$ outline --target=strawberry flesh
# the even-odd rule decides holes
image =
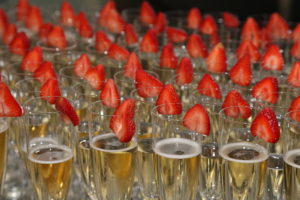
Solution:
[[[22,109],[18,103],[12,95],[10,90],[8,86],[3,82],[0,82],[0,117],[17,117],[22,116]]]
[[[104,86],[100,94],[100,98],[102,102],[102,104],[106,106],[111,108],[115,108],[119,106],[120,102],[120,95],[117,87],[113,79],[108,79],[104,85]]]
[[[62,97],[57,97],[55,104],[55,108],[60,112],[63,117],[64,120],[68,125],[70,120],[74,126],[76,126],[80,124],[79,118],[72,105],[71,104],[66,98]]]

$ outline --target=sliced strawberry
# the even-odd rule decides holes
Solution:
[[[159,12],[157,16],[153,25],[153,28],[156,33],[158,33],[158,34],[163,32],[166,28],[168,21],[167,23],[167,19],[164,13],[163,12]]]
[[[21,65],[21,69],[25,71],[34,72],[39,68],[43,61],[43,53],[41,47],[37,46],[33,48],[23,57],[23,59]]]
[[[187,128],[200,134],[206,135],[208,136],[210,132],[210,121],[208,113],[205,108],[201,105],[200,104],[196,104],[188,110],[184,116],[183,121],[183,125]]]
[[[300,42],[295,42],[291,48],[290,53],[291,56],[297,59],[300,59]]]
[[[107,25],[106,27],[110,32],[115,33],[121,33],[123,30],[125,25],[125,21],[123,20],[121,16],[116,9],[113,9],[109,11],[108,15],[106,21],[107,19]]]
[[[197,89],[199,93],[204,95],[207,96],[218,99],[221,99],[222,96],[221,91],[219,86],[209,74],[205,74],[199,82],[197,88]]]
[[[236,28],[238,27],[240,23],[238,17],[234,15],[233,14],[228,12],[224,12],[223,14],[223,18],[224,24],[226,27],[232,28]]]
[[[99,31],[96,33],[96,37],[95,48],[98,52],[102,53],[107,52],[109,48],[112,43],[111,41],[103,31]]]
[[[253,97],[270,103],[275,104],[276,104],[278,97],[278,80],[274,77],[267,77],[263,79],[255,84],[252,89],[252,95]]]
[[[50,23],[46,23],[42,25],[41,26],[38,34],[41,41],[46,44],[48,43],[48,36],[51,31],[53,27],[54,26]]]
[[[67,42],[65,34],[63,29],[59,26],[54,26],[50,33],[48,35],[48,40],[47,38],[48,45],[59,49],[62,50],[67,47]]]
[[[74,10],[72,6],[69,2],[65,1],[63,1],[60,8],[60,23],[64,25],[65,26],[74,26],[75,20],[75,14]]]
[[[268,108],[265,108],[259,112],[254,119],[250,127],[251,133],[254,137],[258,136],[260,138],[270,143],[276,143],[280,138],[280,131],[276,115],[272,109]]]
[[[262,58],[261,64],[264,69],[269,70],[275,70],[279,71],[283,69],[284,61],[284,60],[281,54],[280,50],[278,46],[274,44],[270,45],[269,45],[263,57]]]
[[[110,10],[115,9],[115,2],[113,0],[109,0],[101,9],[99,13],[99,15],[98,22],[100,26],[105,27],[106,27],[108,22],[107,21],[107,17],[110,11]]]
[[[136,86],[138,95],[144,98],[146,98],[157,97],[160,93],[163,87],[163,84],[157,79],[153,76],[142,70],[138,70],[136,73]]]
[[[212,50],[210,52],[206,60],[206,62],[207,70],[214,73],[221,73],[226,72],[227,68],[226,57],[225,49],[222,43],[218,43],[218,44],[214,46]]]
[[[231,90],[226,96],[224,101],[222,105],[222,109],[225,109],[224,112],[225,115],[235,118],[242,118],[246,119],[251,116],[251,109],[249,104],[248,103],[242,96],[239,92],[235,90]]]
[[[289,84],[295,87],[300,87],[300,63],[299,61],[294,63],[292,68],[288,76],[287,80],[288,84]]]
[[[176,70],[176,83],[180,85],[187,84],[191,83],[193,80],[193,67],[190,59],[186,57],[182,57],[179,64],[178,68]]]
[[[81,23],[88,23],[88,21],[86,15],[82,10],[81,12],[80,12],[76,15],[74,25],[76,30],[79,31],[80,31],[80,27]]]
[[[217,32],[213,32],[210,36],[210,45],[213,46],[214,46],[221,42],[219,35]]]
[[[206,58],[208,54],[207,48],[205,44],[202,40],[200,36],[197,34],[191,34],[187,42],[187,50],[190,56],[190,57],[195,58]]]
[[[89,84],[91,87],[97,90],[101,90],[103,88],[105,81],[105,74],[103,65],[100,64],[93,68],[91,68],[85,73],[84,78]]]
[[[288,24],[282,16],[279,15],[281,14],[274,12],[271,16],[266,27],[268,33],[270,37],[274,40],[287,39],[289,36],[289,26]]]
[[[134,53],[131,53],[124,67],[124,76],[126,76],[134,80],[135,80],[136,74],[136,73],[138,70],[142,70],[142,66],[138,57],[136,54],[137,53],[132,52]]]
[[[127,60],[129,56],[129,52],[124,48],[121,47],[114,43],[112,43],[108,51],[108,57],[112,58],[113,59],[119,61],[125,61]]]
[[[143,24],[148,25],[150,25],[154,23],[156,16],[156,14],[154,10],[149,3],[150,2],[145,1],[141,4],[140,13],[140,20]]]
[[[9,45],[10,51],[14,54],[20,55],[23,56],[26,54],[30,46],[30,42],[27,36],[24,32],[20,32],[16,34],[16,35]]]
[[[142,39],[140,45],[140,51],[146,53],[154,53],[158,52],[159,48],[158,40],[156,34],[153,29],[149,29]]]
[[[29,13],[30,9],[30,5],[28,1],[29,0],[18,0],[18,2],[16,6],[16,17],[18,21],[25,21]]]
[[[168,26],[166,30],[167,34],[167,37],[169,42],[178,43],[186,41],[188,35],[187,34],[183,29],[169,27]]]
[[[73,69],[75,74],[78,76],[83,78],[87,72],[88,71],[92,68],[92,65],[90,60],[87,54],[83,53],[79,58],[77,58],[73,65],[74,67]]]
[[[67,124],[70,124],[70,120],[74,126],[76,126],[80,124],[79,118],[75,110],[71,104],[66,98],[62,97],[57,97],[57,99],[55,103],[55,108],[60,112],[63,117],[63,121],[64,119]]]
[[[256,47],[260,47],[261,42],[260,29],[258,25],[254,19],[255,18],[250,17],[249,16],[243,26],[241,34],[241,37],[242,41],[247,40],[252,41],[252,42]]]
[[[186,21],[187,21],[187,27],[191,29],[198,29],[201,23],[202,19],[201,13],[199,9],[195,7],[193,8],[191,8],[188,13]]]
[[[48,80],[51,79],[57,79],[56,72],[55,74],[54,68],[51,62],[45,61],[47,62],[45,62],[36,70],[35,70],[33,75],[39,82],[44,83]]]
[[[5,12],[1,7],[0,9],[0,38],[2,38],[8,24],[9,24],[7,16]]]
[[[200,26],[200,32],[202,32],[204,34],[211,35],[213,33],[218,31],[218,28],[214,18],[210,15],[206,15],[203,20],[201,25]]]
[[[22,116],[22,109],[18,103],[14,98],[11,93],[9,88],[8,87],[4,82],[0,82],[0,117],[17,117]]]
[[[292,113],[289,114],[292,119],[298,122],[300,122],[300,96],[299,96],[295,98],[294,98],[290,105],[289,109],[287,110]]]
[[[4,32],[2,40],[4,44],[9,45],[14,38],[17,34],[17,29],[15,24],[7,24],[6,28]]]
[[[81,22],[79,28],[79,35],[84,38],[89,38],[93,37],[93,31],[91,26],[86,20],[85,22]]]
[[[49,79],[41,86],[40,91],[40,97],[45,100],[49,102],[51,104],[55,104],[56,100],[58,96],[61,96],[61,94],[58,82],[56,79]]]
[[[38,33],[40,28],[43,23],[43,21],[41,13],[39,8],[35,6],[31,6],[29,13],[26,19],[26,27],[36,33]]]
[[[240,58],[237,62],[231,69],[229,73],[230,78],[233,83],[243,86],[247,86],[251,83],[252,79],[251,62],[250,57],[249,55],[245,55],[245,56]]]
[[[166,44],[163,48],[160,57],[160,66],[163,67],[169,68],[176,69],[177,65],[177,58],[174,52],[173,46],[170,42],[169,44]]]
[[[111,108],[115,108],[119,106],[120,102],[120,95],[117,87],[113,79],[108,79],[104,85],[104,86],[100,94],[100,98],[102,102],[102,104],[106,106]]]
[[[243,41],[242,41],[238,48],[236,50],[237,58],[240,58],[246,55],[249,55],[251,57],[251,61],[254,62],[258,62],[260,59],[260,53],[258,48],[253,44],[251,40],[245,40]]]
[[[125,41],[127,46],[133,45],[137,43],[138,41],[138,37],[131,24],[126,24],[124,29],[125,35]]]
[[[300,23],[298,23],[294,29],[292,33],[292,38],[294,42],[300,42]]]

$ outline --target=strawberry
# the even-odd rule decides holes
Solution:
[[[221,99],[222,96],[219,85],[215,82],[213,78],[208,74],[204,74],[204,75],[201,80],[200,80],[198,84],[197,89],[199,93],[204,95],[207,96],[217,99]]]
[[[181,114],[182,110],[182,107],[180,99],[174,87],[170,84],[166,84],[161,91],[157,99],[156,104],[158,113],[165,115],[177,115]]]
[[[73,65],[74,67],[73,69],[75,74],[79,77],[83,78],[87,72],[88,71],[92,68],[92,65],[90,60],[87,54],[83,53],[79,58],[77,58]]]
[[[16,6],[16,17],[17,21],[25,21],[29,13],[30,9],[30,3],[29,5],[28,0],[18,0],[18,2]]]
[[[240,58],[237,62],[231,69],[229,73],[230,78],[233,83],[243,86],[247,86],[251,83],[252,79],[251,62],[250,57],[249,55],[245,55],[245,56]]]
[[[75,14],[74,10],[72,6],[69,2],[65,1],[63,1],[60,8],[60,23],[65,26],[74,26],[75,20]]]
[[[252,123],[250,128],[251,134],[255,137],[257,136],[267,142],[272,143],[276,143],[280,138],[280,131],[276,115],[272,109],[268,108],[265,108],[259,112],[254,119]]]
[[[272,77],[267,77],[263,79],[255,84],[252,89],[252,95],[253,97],[270,103],[275,104],[276,104],[278,97],[278,81],[276,78]]]
[[[178,43],[187,41],[186,40],[188,35],[187,34],[183,29],[169,27],[168,26],[166,30],[167,34],[167,37],[169,42]]]
[[[167,25],[168,21],[167,23],[167,19],[164,13],[163,12],[159,12],[157,16],[153,25],[153,29],[157,34],[162,33],[165,29]]]
[[[114,43],[112,43],[108,51],[108,57],[112,58],[113,59],[119,61],[125,61],[127,60],[129,56],[129,52],[124,48],[121,47]]]
[[[4,82],[0,82],[0,117],[17,117],[22,116],[22,109],[18,103],[14,98],[11,93],[10,89],[8,87]]]
[[[158,40],[156,34],[153,29],[149,29],[142,39],[140,43],[140,51],[146,53],[154,53],[158,52],[159,47]]]
[[[128,77],[134,80],[135,80],[136,74],[136,73],[138,70],[142,70],[142,66],[138,57],[136,54],[137,53],[132,52],[134,53],[131,53],[124,67],[124,76]]]
[[[175,69],[177,66],[177,58],[174,52],[173,46],[170,42],[169,44],[166,44],[163,48],[160,57],[160,66],[163,67]]]
[[[48,42],[48,36],[51,31],[53,27],[54,26],[50,23],[46,23],[42,25],[40,26],[42,27],[40,27],[38,35],[40,40],[44,43],[47,44]]]
[[[67,44],[66,37],[63,29],[59,26],[54,26],[50,32],[49,32],[47,40],[49,46],[51,46],[59,49],[62,50],[65,48],[66,48]]]
[[[207,48],[205,44],[201,38],[198,34],[191,34],[188,39],[186,47],[188,52],[190,56],[190,57],[195,58],[206,58],[208,54]]]
[[[187,84],[191,83],[193,80],[193,67],[190,59],[186,57],[182,57],[179,64],[178,68],[176,70],[176,83],[180,85]]]
[[[5,31],[4,31],[2,40],[4,44],[9,45],[14,38],[17,34],[17,29],[15,24],[7,24]]]
[[[260,60],[260,56],[259,49],[253,44],[251,40],[245,40],[243,41],[242,41],[238,48],[236,50],[236,54],[238,59],[246,55],[249,55],[251,57],[251,61],[254,62],[258,62]]]
[[[100,64],[93,68],[91,68],[85,73],[84,78],[87,81],[91,87],[97,90],[101,90],[103,88],[105,80],[105,74],[103,65]]]
[[[274,70],[279,71],[283,69],[284,61],[284,60],[281,54],[280,50],[278,46],[274,44],[270,45],[269,45],[263,57],[262,58],[261,64],[264,69],[267,70]]]
[[[82,11],[78,13],[75,18],[74,24],[75,28],[78,32],[80,31],[80,27],[81,23],[88,23],[88,21],[86,15],[83,11]]]
[[[260,29],[258,25],[254,19],[255,18],[249,17],[248,17],[242,28],[241,37],[242,41],[247,40],[252,41],[253,45],[256,45],[254,46],[259,47],[261,43]]]
[[[292,113],[288,114],[291,116],[289,117],[298,122],[300,122],[300,96],[296,96],[298,97],[294,98],[290,105],[290,106],[288,110],[288,111]]]
[[[34,72],[39,68],[43,61],[43,53],[41,47],[37,46],[33,48],[23,57],[23,59],[21,65],[21,69],[25,71],[32,72]]]
[[[289,84],[295,87],[300,87],[300,63],[299,61],[294,63],[292,68],[288,76],[287,80],[288,84]]]
[[[239,117],[246,119],[251,116],[251,110],[250,106],[247,102],[238,91],[234,90],[231,90],[226,96],[224,101],[222,105],[222,109],[225,109],[224,112],[225,115],[235,118],[241,118]]]
[[[210,52],[206,60],[207,70],[214,73],[221,73],[226,72],[227,68],[226,57],[225,49],[222,43],[217,43]]]
[[[273,40],[288,39],[289,35],[289,26],[288,24],[282,16],[279,15],[281,14],[274,12],[271,16],[266,27],[266,29],[269,35]]]
[[[213,33],[218,31],[218,28],[214,18],[210,15],[206,15],[203,20],[200,26],[200,30],[199,31],[204,34],[211,35]]]
[[[98,24],[103,27],[106,27],[107,25],[107,18],[110,11],[111,10],[116,8],[115,6],[115,2],[113,0],[109,0],[101,9],[99,13]]]
[[[86,21],[82,22],[81,21],[79,28],[79,35],[84,38],[92,38],[93,36],[93,31],[91,25]]]
[[[210,44],[211,46],[215,46],[217,44],[221,42],[219,41],[221,41],[219,36],[217,32],[213,32],[210,36]]]
[[[41,13],[39,8],[35,6],[31,6],[28,16],[27,16],[25,24],[26,24],[26,27],[36,33],[38,33],[40,28],[43,23],[43,21]]]
[[[125,21],[123,20],[121,16],[116,9],[113,9],[109,11],[107,18],[107,22],[106,28],[112,33],[121,33],[123,30],[125,25]]]
[[[187,27],[191,29],[198,29],[201,23],[202,19],[201,13],[199,9],[195,7],[193,8],[191,8],[188,13],[186,20],[187,24]]]
[[[238,17],[234,15],[231,13],[227,12],[223,12],[223,21],[225,26],[231,28],[236,28],[238,27],[240,23]]]
[[[55,104],[56,100],[58,96],[61,96],[61,94],[58,82],[56,79],[50,79],[43,83],[43,84],[40,89],[40,97],[45,100],[49,102],[51,104]]]
[[[75,126],[79,125],[80,121],[78,116],[70,102],[65,98],[63,97],[57,97],[57,99],[55,103],[55,108],[60,112],[62,117],[65,122],[65,123],[70,124],[71,121],[74,126]]]
[[[142,23],[146,25],[150,25],[154,23],[156,16],[156,14],[154,10],[149,3],[150,2],[144,1],[141,5],[140,11],[140,15],[139,18]]]
[[[144,98],[148,98],[157,97],[160,93],[163,87],[163,84],[159,81],[161,80],[157,79],[153,76],[142,70],[138,70],[136,73],[136,86],[138,95]]]
[[[16,35],[9,45],[9,48],[12,53],[15,54],[23,56],[27,53],[28,50],[30,45],[30,42],[27,36],[24,32],[20,32],[16,34]]]
[[[298,23],[294,29],[292,33],[292,38],[294,42],[300,42],[300,23]]]
[[[103,105],[111,108],[115,108],[119,106],[120,102],[120,95],[117,87],[113,79],[108,79],[104,85],[104,86],[100,94],[100,98],[102,102]]]
[[[2,38],[7,26],[9,23],[8,24],[8,19],[6,14],[4,10],[0,8],[0,38]]]
[[[36,70],[35,70],[33,75],[39,82],[44,83],[48,80],[51,79],[57,79],[57,77],[52,64],[52,63],[47,61],[45,62]]]
[[[96,33],[96,37],[95,48],[98,52],[102,53],[107,52],[109,48],[112,43],[111,41],[103,31],[99,31],[97,32]]]
[[[120,142],[129,142],[132,138],[135,132],[134,111],[135,113],[135,100],[133,99],[125,99],[118,107],[113,114],[110,121],[110,127],[112,130],[116,135]]]
[[[295,58],[298,59],[300,59],[300,40],[299,42],[295,42],[291,48],[290,51],[290,55]]]
[[[130,46],[136,44],[138,41],[138,37],[131,24],[126,24],[124,29],[125,35],[125,41],[127,46]]]

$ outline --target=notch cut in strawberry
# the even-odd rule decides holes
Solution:
[[[17,117],[22,116],[22,109],[21,107],[12,95],[10,90],[9,88],[4,82],[0,81],[0,117]]]
[[[255,98],[265,101],[269,103],[276,104],[279,95],[278,92],[278,80],[274,77],[267,77],[263,79],[255,84],[252,89],[252,96]]]
[[[241,86],[247,86],[251,83],[252,79],[251,63],[250,56],[248,55],[244,55],[246,56],[241,57],[237,62],[231,69],[229,73],[229,76],[232,82]]]
[[[105,80],[105,75],[104,66],[100,64],[93,68],[91,68],[85,73],[84,78],[88,83],[91,87],[97,90],[101,90],[103,88]]]
[[[294,63],[290,72],[287,79],[288,84],[290,84],[292,86],[296,87],[300,87],[300,63],[299,61]]]
[[[160,93],[163,87],[163,85],[160,80],[149,74],[143,70],[138,70],[136,74],[136,86],[138,95],[144,98],[148,98],[157,97]]]
[[[217,43],[210,52],[206,60],[206,66],[208,71],[215,73],[221,73],[226,72],[227,68],[226,57],[225,49],[222,43]]]
[[[239,46],[236,50],[236,54],[238,59],[246,55],[249,55],[251,57],[251,61],[254,63],[259,61],[261,56],[259,51],[257,47],[253,44],[251,40],[245,40],[241,42]]]
[[[241,39],[242,41],[247,40],[252,41],[253,45],[254,45],[258,48],[260,47],[262,40],[261,42],[261,37],[260,28],[254,18],[250,17],[248,17],[242,28],[241,37]]]
[[[138,57],[136,54],[137,53],[132,52],[129,57],[124,67],[124,76],[125,76],[133,80],[137,79],[136,78],[136,73],[138,70],[142,70],[142,66]]]
[[[56,100],[58,96],[61,96],[61,94],[58,82],[56,79],[50,79],[43,83],[43,84],[40,89],[40,97],[45,100],[49,102],[51,104],[55,104]]]
[[[199,82],[197,88],[197,90],[199,93],[209,97],[217,99],[221,99],[222,96],[221,91],[219,86],[212,77],[208,74],[204,74],[204,75],[200,81]]]
[[[102,90],[100,94],[100,98],[102,102],[103,105],[111,108],[115,108],[119,106],[120,102],[120,96],[119,91],[113,79],[108,79],[104,85]]]
[[[180,85],[188,84],[192,82],[193,80],[193,67],[191,61],[188,57],[182,57],[179,64],[178,68],[176,70],[176,83]]]
[[[168,44],[166,44],[163,48],[160,57],[160,66],[163,67],[167,68],[176,69],[177,65],[177,58],[174,52],[174,49],[172,44],[170,43]]]
[[[23,59],[21,65],[21,69],[25,71],[32,72],[34,72],[39,68],[43,61],[43,53],[41,47],[37,46],[33,48],[23,57]]]
[[[284,64],[284,60],[281,54],[279,47],[277,45],[271,44],[273,45],[269,45],[263,57],[262,58],[261,64],[264,69],[267,70],[274,70],[279,71],[283,69]]]
[[[79,125],[80,121],[78,116],[70,102],[64,97],[57,97],[55,104],[55,108],[61,113],[62,118],[66,124],[70,124],[70,122],[75,126]]]

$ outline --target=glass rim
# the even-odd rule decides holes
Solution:
[[[298,113],[298,111],[300,115],[300,108],[298,109],[294,109],[296,110],[289,111],[284,114],[284,121],[285,121],[290,124],[292,124],[300,128],[300,121],[297,121],[293,119],[290,115],[292,113]]]
[[[253,110],[260,110],[258,106],[254,106],[250,104],[250,106],[249,107],[247,106],[231,106],[224,108],[223,108],[218,112],[219,118],[219,120],[223,120],[236,124],[250,124],[253,122],[251,121],[247,121],[248,118],[252,116],[253,112]],[[251,115],[247,118],[243,118],[239,117],[235,118],[227,115],[223,112],[226,110],[234,108],[248,108],[250,107],[251,111]],[[244,119],[241,121],[237,119],[239,119]],[[263,109],[262,107],[261,109]]]
[[[77,45],[77,43],[76,42],[71,40],[72,41],[67,41],[68,46],[67,44],[66,48],[62,49],[55,47],[49,46],[45,44],[44,43],[43,41],[39,40],[36,44],[36,45],[41,47],[43,51],[49,52],[58,53],[66,51],[71,51],[75,49],[76,49]]]

